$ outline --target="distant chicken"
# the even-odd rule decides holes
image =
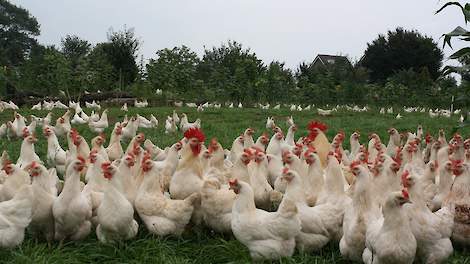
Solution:
[[[102,113],[102,114],[99,120],[97,121],[88,120],[88,125],[91,131],[95,132],[96,133],[102,133],[108,126],[108,119],[107,114],[108,110],[106,108]]]
[[[54,127],[53,128],[55,133],[57,137],[63,137],[67,135],[70,131],[71,130],[70,119],[70,111],[67,111],[64,115],[58,118]]]
[[[60,145],[57,137],[53,129],[49,126],[45,126],[43,130],[44,135],[47,139],[47,164],[52,167],[55,167],[58,173],[62,175],[65,173],[66,152],[64,150]]]
[[[180,123],[180,127],[183,132],[185,132],[191,128],[195,128],[200,129],[201,127],[201,121],[198,117],[195,122],[191,123],[189,122],[187,117],[186,114],[183,113],[183,117],[181,119]]]
[[[125,126],[123,124],[122,131],[122,139],[125,140],[130,140],[134,137],[136,136],[139,125],[139,122],[137,118],[136,117],[132,117],[127,123]]]
[[[165,122],[165,134],[172,134],[177,132],[178,128],[177,124],[174,118],[168,116]]]
[[[112,131],[108,147],[106,149],[107,154],[110,161],[112,161],[120,159],[124,154],[124,152],[121,143],[122,132],[122,128],[121,123],[117,122],[114,127],[113,131]]]
[[[21,168],[23,168],[30,164],[31,162],[35,161],[41,163],[43,163],[42,162],[37,154],[36,155],[34,144],[38,141],[36,137],[34,135],[30,135],[27,131],[21,144],[20,155],[18,159],[16,164]]]

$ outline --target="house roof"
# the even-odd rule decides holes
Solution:
[[[323,65],[341,63],[345,63],[350,64],[350,63],[349,59],[345,56],[331,55],[322,54],[318,54],[315,59],[314,58],[313,64],[317,63],[317,61],[322,63]]]

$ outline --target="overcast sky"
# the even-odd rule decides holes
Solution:
[[[38,20],[41,25],[41,34],[38,40],[44,44],[59,44],[62,37],[68,34],[75,34],[94,43],[105,41],[108,28],[122,29],[124,23],[129,28],[134,28],[136,34],[143,42],[140,52],[147,59],[155,56],[155,51],[176,46],[185,45],[201,55],[206,47],[218,46],[228,40],[235,40],[252,49],[264,61],[268,63],[272,60],[285,61],[286,65],[294,69],[301,61],[312,61],[316,54],[342,54],[354,59],[360,58],[369,42],[379,34],[399,26],[409,29],[416,29],[432,37],[441,44],[440,36],[456,27],[464,24],[460,11],[455,8],[449,9],[438,15],[433,14],[442,5],[443,1],[433,0],[352,0],[332,1],[306,0],[151,0],[12,0],[12,2],[29,10]],[[446,55],[450,54],[452,50],[446,49]]]

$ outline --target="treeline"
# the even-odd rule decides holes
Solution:
[[[125,91],[137,97],[159,100],[164,103],[170,100],[183,100],[197,102],[211,101],[226,102],[260,103],[347,104],[383,104],[448,106],[452,96],[458,97],[470,89],[465,77],[458,86],[454,78],[441,76],[443,53],[434,40],[415,31],[398,28],[370,42],[362,57],[357,63],[346,60],[322,64],[304,61],[294,70],[287,68],[283,62],[273,61],[267,64],[258,58],[255,52],[233,40],[207,50],[200,56],[185,46],[159,50],[147,61],[137,55],[142,42],[136,37],[133,29],[109,30],[106,42],[93,44],[75,35],[64,36],[59,46],[37,44],[36,37],[40,34],[38,21],[24,9],[13,5],[5,0],[0,0],[0,8],[7,12],[0,15],[0,85],[3,97],[13,97],[19,94],[65,96],[71,98],[77,98],[86,93],[113,91]],[[164,91],[160,96],[156,94],[157,89]]]

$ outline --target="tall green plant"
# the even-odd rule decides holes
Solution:
[[[454,52],[454,53],[448,57],[451,59],[455,59],[463,62],[461,66],[448,66],[444,67],[443,72],[444,75],[447,75],[451,73],[455,73],[459,74],[463,76],[468,75],[470,71],[470,64],[465,63],[470,56],[470,47],[464,47]],[[457,38],[458,40],[462,41],[467,44],[470,40],[470,32],[458,25],[455,29],[450,32],[442,35],[444,39],[443,43],[443,47],[449,46],[452,50],[452,40]],[[462,12],[465,25],[470,21],[470,2],[463,5],[458,2],[446,2],[440,9],[436,11],[436,15],[445,9],[452,6],[458,7]],[[456,100],[459,102],[465,102],[465,106],[470,100],[470,94],[467,89],[465,93]],[[463,123],[458,126],[461,127],[470,125],[470,121],[468,119],[468,114],[467,114]],[[464,109],[465,113],[468,113],[466,108]]]

